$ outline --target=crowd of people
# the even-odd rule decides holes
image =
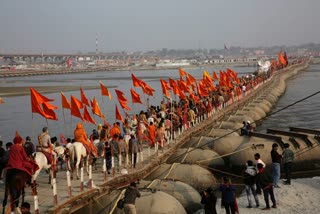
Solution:
[[[86,131],[81,123],[77,123],[74,133],[73,139],[69,139],[65,142],[59,142],[63,144],[75,142],[81,142],[89,153],[96,158],[103,155],[106,160],[106,164],[107,172],[110,173],[112,167],[120,171],[119,164],[125,165],[129,163],[135,168],[136,166],[138,154],[146,144],[150,148],[156,147],[163,148],[168,141],[175,138],[183,130],[195,125],[199,120],[199,118],[206,118],[230,104],[238,100],[252,90],[260,83],[264,81],[266,77],[249,76],[241,78],[241,83],[232,87],[217,87],[217,91],[211,92],[209,96],[201,97],[197,101],[192,96],[181,98],[178,102],[170,99],[161,101],[160,106],[149,106],[146,111],[142,111],[138,114],[131,116],[127,115],[123,123],[115,122],[112,126],[107,123],[98,125],[97,129],[94,129],[90,135],[87,135]],[[32,153],[36,151],[41,151],[46,154],[48,162],[52,163],[53,168],[56,164],[57,156],[53,149],[58,143],[50,137],[48,127],[44,127],[38,138],[38,145],[35,147],[28,136],[25,141],[19,136],[15,136],[14,143],[8,142],[5,151],[2,147],[2,141],[0,141],[0,178],[2,178],[3,170],[7,168],[16,168],[25,170],[31,175],[38,169],[32,158]],[[236,209],[233,205],[234,201],[235,189],[228,178],[224,178],[223,185],[219,187],[223,197],[223,205],[226,209],[227,213],[234,213]],[[277,155],[276,148],[273,152],[273,183],[276,188],[280,174],[278,164],[280,155]],[[255,183],[263,189],[264,193],[268,191],[265,188],[264,183],[252,180],[248,181],[247,193],[251,191],[255,193]],[[209,188],[204,194],[203,203],[208,204],[208,201],[214,202],[213,191]],[[287,179],[287,183],[290,184],[290,168],[291,170],[290,158],[287,158],[286,169]],[[244,122],[244,130],[246,135],[251,129],[250,121]],[[275,199],[272,192],[273,186],[268,185],[269,191],[265,195],[265,199],[270,193],[271,199]],[[257,164],[257,180],[264,171],[260,169]],[[248,166],[253,167],[251,162],[248,161]],[[249,204],[248,208],[252,206],[248,196]],[[114,166],[112,166],[112,156],[114,159]],[[259,204],[254,195],[257,207]],[[291,155],[287,151],[285,155]],[[211,205],[204,205],[208,207],[212,207]],[[16,152],[12,152],[12,147]],[[17,156],[17,151],[21,156]]]
[[[264,194],[263,195],[265,206],[262,210],[269,210],[272,208],[277,208],[277,204],[274,192],[275,188],[279,188],[281,164],[283,169],[285,170],[285,178],[283,181],[283,185],[291,185],[291,172],[294,159],[294,154],[287,142],[284,146],[285,148],[281,154],[278,153],[278,144],[274,143],[271,150],[270,155],[272,159],[272,166],[267,169],[266,164],[262,161],[259,153],[254,154],[255,164],[252,160],[248,160],[244,169],[242,177],[248,202],[247,208],[253,208],[254,204],[252,202],[251,195],[253,196],[256,208],[260,208],[260,204],[258,195]],[[232,214],[239,213],[239,210],[236,199],[235,187],[231,182],[230,178],[224,176],[219,188],[220,193],[221,191],[221,206],[225,208],[227,214]],[[217,198],[214,191],[210,188],[202,193],[202,198],[201,203],[204,204],[205,214],[217,214],[216,207]],[[272,207],[270,205],[269,197],[272,203]]]

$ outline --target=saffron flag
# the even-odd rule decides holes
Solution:
[[[187,76],[187,73],[181,68],[179,68],[179,73],[180,77],[185,76]]]
[[[140,85],[140,79],[139,79],[133,74],[131,74],[133,83],[134,88],[135,87],[139,87]]]
[[[92,117],[90,115],[85,105],[84,110],[83,120],[91,123],[95,125],[96,125],[96,123]]]
[[[91,103],[92,109],[92,113],[95,114],[101,118],[105,118],[105,117],[101,112],[99,105],[95,97],[94,97]]]
[[[54,120],[58,120],[58,119],[54,111],[53,110],[53,109],[57,109],[57,107],[47,102],[46,102],[42,104],[43,110],[45,114],[45,118],[48,119]]]
[[[89,100],[87,98],[82,88],[83,87],[80,87],[81,101],[84,105],[90,106]]]
[[[118,100],[125,101],[123,102],[128,102],[128,99],[125,97],[123,92],[119,90],[115,89],[116,94],[118,98]]]
[[[61,100],[62,108],[72,109],[71,108],[71,106],[69,102],[63,93],[62,91],[61,94]]]
[[[143,104],[141,100],[140,96],[137,92],[132,89],[130,89],[132,99],[132,103],[139,103]]]
[[[49,103],[49,101],[55,101],[52,99],[50,99],[42,95],[34,89],[31,87],[30,86],[31,100],[32,113],[37,113],[46,118],[47,119],[57,120],[57,118],[53,110],[53,109],[57,109],[57,107]]]
[[[108,90],[106,86],[100,81],[101,95],[104,96],[108,96],[110,100],[112,99],[112,95],[111,94]]]
[[[187,76],[189,80],[193,83],[196,83],[196,79],[190,74],[187,75]]]
[[[281,50],[278,55],[279,63],[284,66],[288,65],[287,64],[287,61],[286,60],[282,54]]]
[[[52,99],[50,99],[44,96],[37,91],[31,87],[30,86],[30,91],[33,96],[34,94],[34,97],[37,102],[38,103],[40,104],[46,102],[55,101]]]
[[[139,83],[142,89],[144,94],[146,94],[150,96],[153,96],[153,94],[155,91],[152,87],[142,80],[141,79]]]
[[[0,98],[0,104],[1,104],[5,103],[1,97]]]
[[[213,78],[217,80],[219,80],[219,79],[215,71],[213,71]]]
[[[121,121],[124,122],[124,120],[121,114],[120,113],[119,109],[118,108],[116,104],[115,106],[117,107],[115,109],[116,119]]]
[[[164,80],[160,79],[161,84],[162,88],[162,91],[165,96],[169,98],[170,98],[170,94],[168,90],[168,88],[171,88],[167,85],[169,84]]]
[[[122,92],[119,90],[115,89],[116,94],[120,105],[121,105],[121,107],[127,110],[131,110],[130,109],[127,105],[128,99],[124,96],[123,92]]]
[[[76,98],[77,97],[71,96],[71,115],[72,115],[81,119],[82,121],[83,119],[83,118],[81,114],[80,109],[83,108],[83,104]]]

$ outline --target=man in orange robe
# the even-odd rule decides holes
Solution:
[[[92,153],[96,158],[98,155],[97,150],[94,146],[88,139],[86,132],[81,123],[78,123],[74,132],[74,136],[75,142],[79,142],[83,143],[86,147],[86,148],[90,149],[89,153],[92,152]]]
[[[114,124],[109,133],[110,133],[110,137],[113,139],[114,139],[114,135],[117,134],[119,137],[121,134],[120,127],[120,123],[114,123]]]
[[[150,122],[150,125],[148,126],[148,130],[150,141],[150,145],[152,148],[155,144],[156,138],[156,128],[154,124],[152,123],[154,122]]]

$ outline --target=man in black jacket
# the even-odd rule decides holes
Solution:
[[[212,188],[209,187],[208,189],[201,194],[202,198],[201,200],[201,204],[205,204],[204,205],[205,214],[217,214],[216,207],[217,198],[214,193],[212,189]]]
[[[135,203],[136,198],[141,196],[140,193],[137,188],[135,182],[132,182],[128,188],[126,190],[124,198],[124,212],[127,214],[136,214],[136,210]]]
[[[273,204],[272,208],[277,208],[276,203],[276,202],[273,190],[273,180],[270,174],[270,173],[267,172],[261,163],[258,163],[257,166],[259,173],[258,171],[257,179],[260,184],[263,191],[265,203],[266,203],[266,208],[263,208],[263,210],[270,210],[269,197],[270,194],[271,200]]]

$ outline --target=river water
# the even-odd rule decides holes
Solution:
[[[100,89],[89,90],[85,90],[86,95],[91,100],[95,95],[102,111],[106,116],[109,123],[115,122],[115,104],[119,105],[112,87],[116,87],[125,93],[126,97],[131,101],[130,88],[133,88],[131,77],[132,72],[137,77],[142,79],[152,86],[156,91],[154,96],[150,98],[149,104],[154,105],[158,105],[163,96],[162,93],[159,79],[178,78],[179,74],[178,70],[177,70],[115,71],[73,74],[6,78],[0,79],[0,83],[2,87],[26,86],[30,87],[45,86],[99,86],[99,79],[109,88],[113,96],[112,100],[106,97],[100,96]],[[66,136],[72,136],[75,125],[80,120],[70,116],[70,111],[61,109],[61,104],[60,91],[44,95],[55,100],[53,104],[59,107],[56,113],[59,119],[58,121],[46,120],[39,115],[31,113],[30,95],[11,97],[5,97],[5,104],[0,105],[0,135],[4,143],[12,141],[16,129],[22,137],[31,136],[32,140],[36,143],[36,137],[41,131],[42,127],[48,126],[51,137],[58,136],[61,132]],[[267,128],[285,128],[293,126],[318,129],[320,126],[320,117],[316,117],[320,112],[320,97],[319,95],[273,116],[265,120],[258,130],[263,131]],[[287,84],[287,91],[281,98],[274,110],[276,110],[308,95],[320,89],[319,83],[320,77],[320,65],[312,65],[308,69],[289,81]],[[238,72],[239,76],[251,73],[256,69],[253,67],[237,67],[232,69]],[[130,104],[131,110],[129,114],[137,113],[141,110],[145,110],[147,105],[134,104]],[[194,69],[185,69],[196,78],[202,78],[202,70],[206,68],[198,68]],[[73,95],[80,99],[80,91],[72,91],[64,92],[67,98]],[[96,127],[91,124],[84,124],[88,134]],[[146,103],[146,97],[144,97],[140,88],[134,88],[141,96],[142,101]],[[209,72],[226,68],[207,68]],[[97,123],[103,123],[101,119],[96,116],[94,118]]]

